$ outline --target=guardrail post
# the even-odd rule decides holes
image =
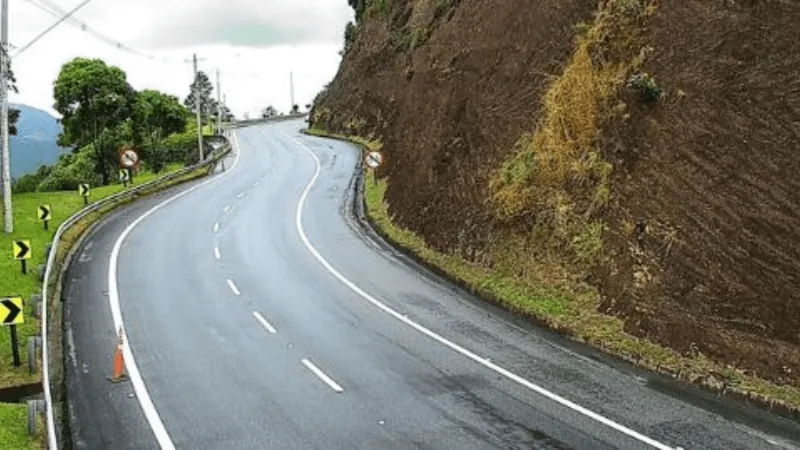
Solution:
[[[40,414],[44,412],[44,401],[40,399],[33,400],[28,400],[27,404],[28,408],[28,434],[33,437],[36,434],[38,425],[38,418]]]
[[[42,298],[41,294],[32,294],[29,301],[30,307],[32,308],[33,314],[37,319],[42,317],[41,316]]]
[[[38,367],[38,352],[41,348],[42,338],[37,336],[35,337],[28,337],[28,363],[29,373],[32,374],[36,372]]]

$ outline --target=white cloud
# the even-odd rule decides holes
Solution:
[[[222,92],[226,94],[228,105],[238,117],[247,112],[252,116],[270,103],[284,112],[290,108],[289,73],[294,72],[295,102],[302,106],[311,102],[315,94],[335,75],[340,59],[338,52],[342,46],[342,30],[352,14],[345,0],[208,0],[187,2],[183,0],[94,0],[76,14],[76,19],[98,32],[136,51],[156,57],[144,58],[118,48],[69,23],[62,23],[12,62],[20,93],[11,95],[11,101],[26,104],[53,112],[52,86],[62,65],[76,56],[100,58],[125,70],[132,85],[137,89],[153,88],[184,98],[192,79],[191,55],[196,52],[200,58],[199,67],[213,78],[217,68],[221,71]],[[10,1],[10,42],[19,49],[57,19],[34,5],[54,4],[64,10],[71,10],[80,1],[48,0]]]

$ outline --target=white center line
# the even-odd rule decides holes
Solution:
[[[219,230],[220,226],[219,222],[216,222],[214,226],[214,233],[217,233]]]
[[[215,258],[219,260],[221,257],[220,252],[218,247],[216,247],[215,246],[214,251]]]
[[[266,328],[269,333],[273,334],[277,334],[277,330],[258,312],[253,311],[253,314],[256,319],[262,324],[264,328]]]
[[[321,370],[310,361],[307,359],[302,359],[301,362],[311,371],[337,393],[341,393],[345,390]]]
[[[302,216],[306,200],[321,172],[321,161],[312,150],[300,141],[292,138],[294,142],[307,151],[314,161],[316,167],[315,172],[306,186],[299,199],[295,216],[296,229],[303,243],[316,260],[321,263],[328,272],[349,288],[375,307],[433,340],[496,373],[550,400],[643,443],[660,450],[675,450],[675,448],[640,433],[554,393],[492,362],[488,359],[479,355],[412,320],[374,297],[348,279],[329,263],[310,242],[302,224]]]
[[[226,205],[223,210],[224,213],[227,213],[229,211],[230,207],[230,205]]]
[[[234,294],[238,296],[242,294],[241,293],[237,288],[235,284],[234,284],[232,280],[228,279],[227,282],[230,288]]]

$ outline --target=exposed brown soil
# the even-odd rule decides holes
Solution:
[[[607,235],[607,249],[620,253],[599,279],[611,311],[627,316],[627,329],[686,352],[697,350],[726,363],[778,381],[800,384],[800,177],[800,51],[796,22],[800,17],[800,3],[783,1],[737,1],[721,2],[662,0],[651,24],[649,43],[654,49],[645,67],[664,87],[669,95],[653,109],[632,108],[630,121],[612,124],[606,152],[618,172],[614,181],[615,205],[609,215],[612,230],[621,230],[621,222],[644,219],[650,223],[642,256],[635,258],[630,239],[619,232]],[[652,280],[637,286],[633,279],[635,271],[651,273]]]
[[[661,0],[647,27],[643,44],[653,47],[644,66],[667,94],[656,106],[645,106],[630,93],[620,93],[628,112],[603,125],[601,150],[613,168],[611,203],[601,215],[606,225],[602,262],[592,272],[591,280],[604,297],[603,310],[625,318],[627,330],[683,352],[699,352],[773,381],[800,385],[800,160],[800,47],[796,25],[800,15],[800,3],[786,0]],[[575,23],[590,20],[599,3],[595,0],[461,0],[451,14],[435,17],[435,1],[394,0],[386,16],[367,19],[326,95],[315,105],[315,112],[330,111],[318,120],[324,128],[338,133],[380,136],[387,159],[382,173],[389,176],[388,203],[398,223],[422,235],[432,247],[479,261],[504,229],[489,207],[489,179],[511,154],[521,133],[533,131],[542,107],[542,98],[553,77],[559,76],[574,50]],[[641,250],[629,230],[638,218],[649,223]],[[424,28],[431,37],[412,50],[405,39],[411,30]]]

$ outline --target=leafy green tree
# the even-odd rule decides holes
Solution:
[[[294,104],[292,107],[291,112],[291,114],[299,114],[299,110],[300,108],[298,104]]]
[[[278,111],[271,105],[267,107],[262,111],[262,118],[267,119],[265,118],[270,118],[274,117],[278,115]]]
[[[368,0],[348,0],[348,4],[354,9],[357,23],[361,23],[365,11],[368,5]]]
[[[17,125],[20,115],[20,110],[13,108],[9,108],[8,115],[8,125],[9,135],[13,136],[18,134]],[[13,72],[10,66],[12,61],[8,60],[9,68],[6,73],[6,77],[9,91],[16,93],[20,93],[16,85],[17,81]]]
[[[206,118],[216,111],[216,102],[213,96],[213,86],[207,74],[202,71],[198,71],[196,76],[190,87],[190,93],[184,101],[184,105],[193,113],[197,113],[195,102],[195,96],[199,96],[200,102],[200,113],[202,118]]]
[[[102,184],[109,184],[111,171],[118,165],[118,149],[123,138],[122,127],[131,116],[136,93],[127,80],[126,73],[117,67],[107,65],[103,60],[78,57],[63,65],[54,84],[54,109],[62,115],[61,121],[63,129],[58,141],[59,146],[81,149],[92,143],[95,174],[100,175]]]
[[[132,122],[136,144],[142,144],[143,159],[154,172],[161,172],[169,158],[163,146],[164,139],[172,134],[181,133],[186,129],[187,110],[179,101],[177,97],[153,90],[144,90],[138,94],[133,109]]]
[[[350,49],[355,40],[358,28],[352,21],[348,22],[345,28],[344,35],[345,42],[344,49],[344,53],[347,53]]]
[[[223,105],[222,109],[222,113],[223,121],[231,121],[235,118],[233,114],[229,108],[225,105]]]

